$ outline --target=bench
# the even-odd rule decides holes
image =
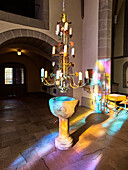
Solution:
[[[125,95],[117,94],[110,94],[106,96],[106,100],[108,100],[106,102],[107,108],[111,109],[115,111],[115,116],[118,116],[119,111],[118,113],[118,108],[121,108],[125,110],[126,113],[127,111],[126,105],[128,104],[128,101]]]

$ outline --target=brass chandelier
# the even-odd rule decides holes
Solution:
[[[88,84],[89,79],[89,75],[88,71],[85,71],[85,81],[83,85],[82,82],[83,84],[82,72],[78,72],[72,73],[69,71],[75,65],[71,62],[70,61],[70,57],[75,57],[75,53],[74,42],[70,41],[70,40],[72,37],[73,33],[72,26],[70,21],[68,21],[68,17],[65,13],[65,0],[63,0],[63,12],[61,16],[61,20],[58,22],[57,22],[55,34],[58,36],[59,36],[59,41],[58,45],[53,46],[52,49],[52,54],[53,58],[55,55],[58,59],[58,63],[52,62],[52,64],[53,68],[56,64],[58,67],[58,69],[55,74],[53,73],[51,73],[48,77],[48,71],[43,68],[41,70],[41,78],[43,85],[50,86],[57,86],[61,93],[67,93],[70,88],[74,88],[83,87]],[[77,85],[75,82],[74,77],[77,77],[78,79]]]

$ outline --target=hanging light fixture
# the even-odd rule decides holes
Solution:
[[[58,63],[55,64],[55,62],[51,65],[53,66],[58,65],[58,69],[56,72],[56,74],[52,73],[48,76],[48,72],[46,70],[44,73],[44,68],[42,71],[43,73],[41,77],[42,81],[44,85],[51,86],[56,85],[57,87],[60,91],[62,93],[68,92],[69,88],[73,88],[84,87],[87,83],[88,79],[89,81],[88,71],[86,71],[85,77],[86,83],[85,81],[83,85],[83,77],[82,72],[77,72],[73,73],[69,72],[70,68],[74,66],[74,65],[70,60],[71,57],[75,57],[75,53],[74,42],[70,41],[71,38],[73,34],[73,30],[72,27],[71,22],[68,21],[68,18],[66,14],[65,13],[65,0],[63,0],[63,12],[61,16],[61,20],[58,22],[57,22],[55,34],[59,36],[59,41],[58,45],[53,46],[52,51],[52,56],[58,56]],[[78,77],[78,81],[76,85],[74,78],[74,77]]]
[[[21,50],[19,49],[18,48],[17,55],[21,55]]]

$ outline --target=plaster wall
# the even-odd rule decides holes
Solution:
[[[96,63],[98,56],[98,20],[99,0],[92,1],[88,0],[85,0],[84,5],[84,12],[85,16],[83,20],[82,31],[83,34],[82,39],[82,67],[83,73],[88,69],[95,69],[96,65]],[[93,99],[93,94],[90,94],[82,89],[82,95],[83,99],[84,97],[86,98],[86,102],[84,102],[84,106],[85,105],[89,106],[90,101]]]
[[[69,20],[73,21],[72,22],[73,30],[73,35],[72,42],[73,40],[76,48],[76,58],[75,58],[71,60],[75,63],[75,67],[74,70],[77,71],[81,71],[82,67],[82,28],[81,9],[81,1],[71,0],[70,1],[66,1],[66,12],[68,15]],[[17,29],[26,29],[35,30],[43,33],[49,36],[58,41],[58,36],[55,35],[55,28],[57,21],[61,20],[60,19],[60,15],[62,14],[62,0],[49,0],[49,30],[32,27],[13,23],[0,20],[0,33],[10,30]],[[81,89],[79,89],[73,91],[73,96],[79,99],[81,99]],[[12,16],[17,20],[17,16],[15,15]],[[35,20],[30,21],[33,22],[31,21],[35,22]],[[20,19],[23,19],[21,16]],[[37,20],[36,22],[38,22]],[[2,13],[1,14],[2,16]],[[3,14],[4,16],[4,13]]]

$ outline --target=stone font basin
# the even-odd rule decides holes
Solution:
[[[49,102],[50,109],[53,114],[54,115],[58,117],[65,118],[67,118],[71,117],[74,112],[74,111],[76,104],[77,106],[78,100],[72,97],[64,96],[58,96],[60,97],[55,97],[50,99]]]
[[[71,136],[69,134],[69,122],[68,118],[72,116],[75,111],[75,106],[77,105],[78,101],[78,100],[72,97],[64,96],[58,96],[60,97],[51,98],[49,101],[50,111],[51,109],[52,114],[58,117],[59,119],[59,135],[55,140],[55,144],[56,148],[60,149],[61,150],[65,150],[69,149],[72,145],[73,144],[73,140]]]

